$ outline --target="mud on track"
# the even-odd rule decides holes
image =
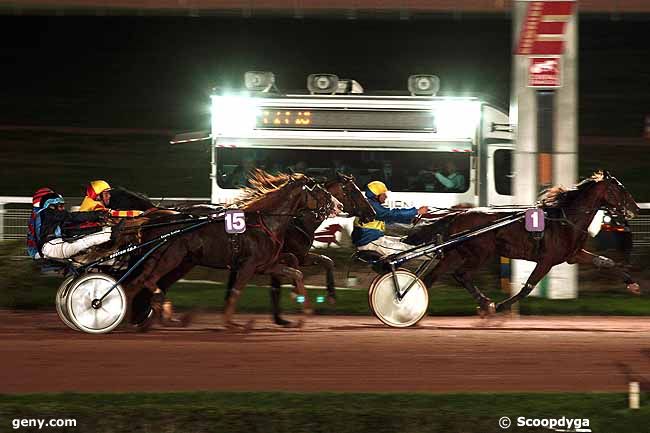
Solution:
[[[249,333],[229,333],[220,328],[219,315],[200,314],[190,328],[181,329],[154,329],[146,335],[122,328],[110,334],[94,336],[67,329],[52,312],[0,312],[0,393],[80,391],[89,392],[217,390],[406,392],[493,391],[625,391],[630,380],[640,381],[644,389],[650,389],[650,318],[592,317],[524,317],[519,319],[425,318],[419,327],[400,330],[387,328],[371,317],[327,316],[311,317],[303,329],[282,329],[272,325],[266,316],[240,316],[239,320],[255,319],[255,329]]]

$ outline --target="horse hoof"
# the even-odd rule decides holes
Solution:
[[[637,296],[641,294],[640,285],[637,283],[631,283],[626,285],[627,291],[634,295],[638,295]]]
[[[332,294],[329,294],[327,297],[328,304],[332,305],[336,305],[337,299],[336,301],[336,296]]]
[[[303,311],[304,314],[307,315],[312,315],[314,314],[314,310],[311,308],[304,308]]]
[[[284,319],[280,317],[276,317],[273,322],[277,325],[286,327],[290,327],[292,324],[292,322]]]
[[[189,322],[189,320],[186,315],[179,319],[177,318],[166,318],[161,320],[160,322],[162,326],[166,327],[175,328],[184,327],[188,326]]]
[[[487,303],[489,304],[478,306],[477,308],[477,312],[481,318],[486,318],[495,314],[497,310],[494,302]]]
[[[192,322],[194,318],[192,313],[186,313],[188,314],[184,314],[180,319],[183,327],[188,327]]]

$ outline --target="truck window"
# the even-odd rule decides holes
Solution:
[[[512,150],[508,149],[499,149],[494,152],[494,182],[497,193],[501,195],[512,195]]]
[[[354,176],[359,187],[364,188],[367,183],[374,180],[384,181],[391,190],[402,192],[420,192],[461,193],[469,190],[470,168],[470,152],[395,151],[379,150],[341,150],[295,149],[241,148],[217,148],[217,182],[219,187],[229,189],[246,186],[247,173],[254,168],[261,168],[271,173],[286,172],[296,172],[315,177],[333,177],[337,171]]]

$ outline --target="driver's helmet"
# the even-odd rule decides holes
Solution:
[[[102,192],[106,191],[111,189],[110,185],[106,181],[102,180],[93,180],[88,186],[86,190],[86,196],[92,199],[92,200],[96,200]]]
[[[52,192],[47,194],[42,197],[40,204],[40,208],[44,210],[45,209],[52,205],[60,204],[64,204],[65,202],[63,198],[60,194]]]
[[[387,187],[383,182],[379,181],[373,181],[369,183],[368,182],[367,188],[375,197],[379,196],[381,194],[389,192]]]

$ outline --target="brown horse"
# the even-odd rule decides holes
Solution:
[[[255,273],[260,273],[288,277],[294,280],[300,293],[305,294],[301,271],[279,262],[287,226],[292,218],[304,211],[310,211],[326,217],[336,215],[340,210],[340,203],[311,179],[303,175],[284,175],[272,176],[258,169],[250,179],[252,187],[246,190],[243,198],[234,205],[245,213],[247,230],[238,236],[225,233],[224,220],[216,220],[193,231],[168,241],[168,245],[155,252],[143,265],[140,273],[126,284],[129,300],[144,286],[153,294],[152,306],[159,315],[163,296],[160,286],[166,276],[173,274],[181,267],[205,266],[216,268],[236,268],[238,272],[233,287],[233,294],[226,303],[224,318],[225,326],[235,326],[232,320],[237,300],[242,290]],[[145,231],[143,241],[150,240],[177,227],[172,225]],[[149,219],[151,224],[188,218],[180,214]],[[310,307],[306,301],[304,308],[307,313]]]
[[[329,299],[331,303],[335,302],[334,262],[327,256],[314,253],[309,251],[314,241],[314,234],[317,229],[326,218],[309,212],[293,219],[288,227],[282,252],[296,257],[300,267],[315,265],[320,265],[324,267],[326,272],[326,286]],[[355,183],[354,178],[337,172],[337,178],[323,182],[324,188],[343,204],[343,210],[351,216],[359,217],[363,222],[373,221],[375,215],[375,211]],[[276,276],[272,276],[270,292],[273,318],[276,324],[286,326],[292,324],[280,316],[280,306],[281,280]],[[226,299],[230,296],[231,290],[236,274],[231,272],[228,283],[228,289],[226,295]]]
[[[598,172],[570,189],[559,187],[552,188],[541,198],[539,205],[547,214],[545,231],[540,239],[526,231],[524,222],[520,220],[462,243],[446,252],[441,260],[422,278],[429,288],[441,274],[449,273],[470,293],[479,304],[479,313],[486,314],[509,310],[512,304],[527,296],[552,267],[563,262],[589,264],[612,269],[621,275],[631,293],[639,294],[639,285],[609,258],[598,256],[583,249],[588,236],[587,229],[599,208],[604,207],[614,214],[630,218],[639,213],[639,208],[631,195],[616,178],[610,176],[608,172]],[[533,261],[538,263],[524,286],[519,292],[496,305],[472,283],[472,273],[489,259],[497,254],[509,258]],[[478,209],[450,214],[431,224],[414,228],[405,241],[410,244],[416,245],[435,241],[439,233],[444,237],[468,231],[481,226],[486,226],[498,219],[515,213],[494,212]]]
[[[292,265],[298,266],[321,265],[326,269],[326,280],[328,295],[331,300],[335,299],[334,274],[334,262],[327,256],[313,253],[309,251],[313,242],[315,231],[326,218],[324,214],[318,215],[313,212],[303,212],[291,220],[285,236],[285,241],[282,251],[283,257],[290,261]],[[342,203],[344,211],[352,216],[356,216],[365,222],[372,220],[376,213],[363,194],[357,187],[352,176],[337,173],[337,177],[320,183],[331,194]],[[270,293],[272,314],[276,324],[287,326],[291,324],[280,316],[280,280],[272,275]],[[165,293],[170,286],[187,274],[195,265],[189,260],[183,262],[178,268],[164,276],[159,282],[159,286]],[[183,208],[182,212],[194,215],[206,215],[215,211],[213,207],[200,205]],[[145,317],[148,310],[148,298],[145,292],[143,299],[139,299],[139,305],[135,307],[138,311],[137,318],[133,317],[132,322],[138,323]],[[226,295],[226,300],[230,295],[237,273],[233,270],[229,276]],[[267,183],[265,188],[274,188],[271,177],[259,180]],[[298,264],[294,262],[294,257],[298,260]]]

